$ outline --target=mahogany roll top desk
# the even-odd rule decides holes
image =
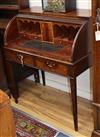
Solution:
[[[76,132],[78,129],[77,106],[77,96],[76,77],[91,66],[91,46],[92,48],[91,39],[92,30],[91,27],[91,16],[85,17],[71,16],[67,16],[67,13],[51,13],[53,12],[46,13],[42,12],[38,13],[34,11],[35,12],[26,12],[28,13],[23,12],[12,19],[6,29],[5,35],[5,39],[4,54],[6,62],[6,67],[11,70],[12,70],[12,66],[13,62],[14,62],[24,65],[37,68],[46,71],[59,74],[63,76],[69,77],[70,81],[71,90],[72,108],[74,121],[74,125]],[[18,98],[17,93],[17,89],[13,89],[13,93],[16,103]],[[12,71],[10,71],[9,75],[11,76]],[[14,80],[13,76],[12,74],[12,79]]]

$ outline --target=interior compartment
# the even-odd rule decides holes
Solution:
[[[77,27],[74,23],[74,25],[70,24],[63,24],[57,23],[59,24],[54,24],[53,27],[54,39],[54,43],[57,44],[61,44],[63,47],[63,45],[66,46],[68,42],[69,43],[72,43],[76,35],[76,34],[78,31],[80,27],[77,25]]]
[[[40,22],[34,20],[33,22],[33,20],[23,19],[18,19],[17,21],[19,33],[24,36],[29,37],[31,39],[41,39],[41,35]]]

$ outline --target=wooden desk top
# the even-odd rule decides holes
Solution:
[[[36,6],[33,7],[21,10],[20,9],[20,13],[27,14],[36,14],[40,15],[38,14],[42,15],[40,14],[44,15],[42,14],[49,16],[47,15],[51,16],[49,15],[54,16],[60,16],[60,18],[69,16],[70,17],[88,17],[92,16],[91,10],[81,9],[83,10],[75,10],[68,12],[64,13],[56,12],[44,12],[42,9],[42,7]]]
[[[60,63],[60,61],[68,64],[68,63],[71,58],[71,50],[72,46],[71,42],[67,44],[69,45],[65,46],[60,47],[62,46],[60,44],[59,48],[61,49],[57,49],[57,47],[55,51],[52,50],[54,50],[53,48],[49,50],[47,49],[48,50],[44,49],[41,49],[37,47],[36,46],[40,44],[41,44],[41,42],[34,40],[30,42],[32,42],[32,46],[29,46],[31,45],[27,43],[31,41],[30,40],[26,38],[22,37],[20,37],[20,38],[10,42],[9,41],[6,47],[7,48],[16,51],[14,50],[19,51],[20,51],[30,54],[34,56],[39,56],[50,59],[57,61],[59,61]],[[55,46],[55,47],[57,46],[51,43],[48,43],[49,44],[48,47]],[[44,45],[47,44],[45,41],[44,43],[43,41],[42,46],[46,46]],[[51,50],[53,51],[50,51]]]

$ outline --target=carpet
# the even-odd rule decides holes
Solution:
[[[52,127],[51,127],[47,125],[42,123],[34,118],[28,114],[18,109],[14,108],[13,107],[14,116],[16,127],[16,131],[17,137],[73,137],[70,135],[65,135],[64,133],[60,132]]]

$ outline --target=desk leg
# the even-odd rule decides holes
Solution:
[[[18,89],[15,77],[13,65],[15,65],[11,62],[5,61],[6,71],[7,76],[8,86],[12,95],[14,98],[16,103],[18,103],[18,99],[19,95]]]
[[[34,69],[34,75],[35,81],[36,83],[40,83],[39,70],[38,69]]]
[[[76,88],[77,90],[76,83],[76,78],[74,78],[70,77],[70,81],[71,91],[71,95],[72,105],[73,117],[74,121],[74,125],[75,131],[78,131],[78,122],[77,109],[77,93]]]
[[[35,80],[36,83],[40,83],[40,80],[39,71],[40,70],[36,69],[34,74]],[[45,85],[45,72],[42,70],[41,69],[42,80],[44,87]]]
[[[42,69],[41,71],[42,79],[44,87],[46,85],[45,80],[45,73]]]

